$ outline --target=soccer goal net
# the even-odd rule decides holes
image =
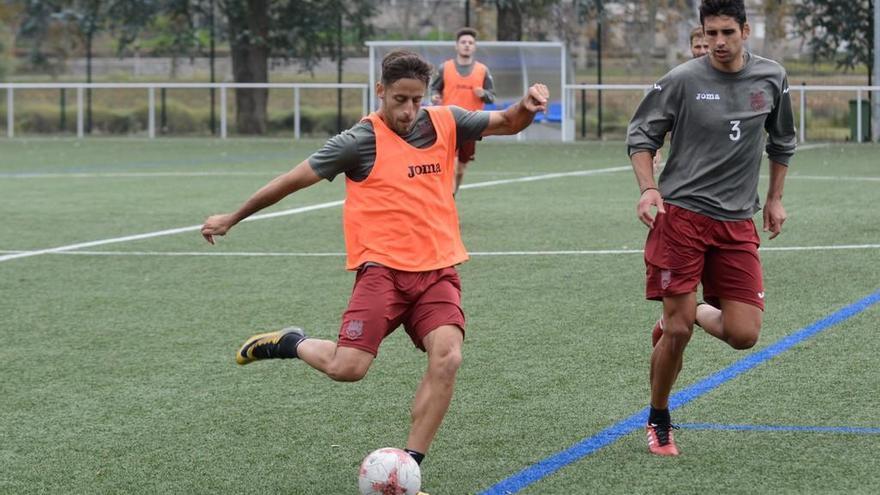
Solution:
[[[493,77],[496,96],[494,105],[487,105],[487,109],[502,109],[521,99],[531,84],[542,83],[548,86],[551,96],[547,112],[537,115],[533,124],[514,138],[520,140],[563,140],[564,135],[571,135],[574,128],[569,110],[562,105],[564,85],[568,83],[568,64],[564,44],[556,42],[504,42],[478,41],[475,59],[487,66]],[[451,41],[371,41],[366,43],[369,49],[370,65],[370,109],[378,108],[374,89],[381,76],[381,61],[387,53],[400,49],[406,49],[420,54],[437,69],[444,61],[455,57],[455,43]],[[485,139],[512,139],[509,137],[493,136]]]

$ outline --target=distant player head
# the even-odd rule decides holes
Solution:
[[[456,53],[459,58],[465,61],[471,61],[476,49],[476,44],[477,32],[475,29],[468,27],[459,29],[456,33]]]
[[[379,113],[386,125],[399,135],[406,135],[412,129],[428,84],[432,71],[431,65],[416,53],[403,50],[399,50],[388,53],[383,59],[381,82],[377,84],[377,95],[380,101]]]
[[[709,53],[709,46],[704,34],[702,25],[693,29],[690,34],[690,47],[693,58],[698,58]]]
[[[709,46],[709,56],[714,67],[724,70],[734,70],[738,67],[743,56],[744,44],[750,33],[750,27],[746,20],[746,12],[743,0],[703,0],[700,6],[700,18],[706,40]]]

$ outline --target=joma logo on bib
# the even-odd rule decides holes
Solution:
[[[697,93],[695,100],[719,100],[721,99],[719,94],[715,93]]]
[[[408,166],[408,178],[412,178],[418,175],[429,174],[437,174],[443,172],[439,163],[433,163],[429,164],[413,165]]]

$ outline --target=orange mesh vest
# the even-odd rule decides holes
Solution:
[[[443,70],[443,105],[456,105],[471,111],[482,110],[484,107],[484,102],[474,94],[474,88],[481,87],[482,89],[487,71],[486,66],[481,63],[475,61],[473,69],[468,77],[462,77],[456,69],[454,60],[448,60],[444,63]]]
[[[454,180],[454,160],[456,144],[455,122],[451,110],[446,107],[426,108],[436,131],[436,143],[425,149],[414,148],[388,127],[375,111],[366,117],[372,122],[376,138],[376,161],[368,177],[359,182],[346,178],[346,197],[343,210],[343,221],[347,256],[346,269],[353,270],[367,262],[373,262],[399,270],[415,272],[432,270],[452,266],[467,260],[468,256],[462,243],[456,206],[452,193]]]

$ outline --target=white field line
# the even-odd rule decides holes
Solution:
[[[29,173],[0,173],[0,179],[57,179],[108,178],[141,178],[184,177],[261,176],[274,176],[279,175],[282,171],[269,171],[261,172],[253,171],[249,172],[245,171],[221,171],[183,172],[103,172],[99,173],[77,172],[63,173],[65,172]]]
[[[0,179],[81,179],[104,178],[170,178],[193,177],[234,177],[261,176],[274,177],[282,173],[282,170],[260,171],[233,171],[217,170],[211,171],[176,172],[173,171],[141,172],[61,172],[29,173],[25,172],[19,173],[0,173]],[[528,176],[539,172],[536,171],[469,171],[469,175],[482,176]]]
[[[0,256],[0,262],[27,257],[70,251],[102,245],[146,239],[187,232],[197,231],[201,229],[201,225],[192,225],[192,226],[176,228],[121,237],[105,239],[61,246],[53,248],[9,254]],[[518,178],[490,181],[463,185],[460,189],[469,189],[524,182],[528,182],[566,177],[585,176],[630,170],[630,166],[610,168],[538,175]],[[252,221],[291,215],[343,205],[343,200],[330,202],[264,214],[254,215],[244,221]]]
[[[218,252],[214,251],[196,252],[129,251],[56,251],[48,254],[55,254],[89,256],[138,256],[193,257],[342,257],[346,254],[341,252]],[[476,251],[468,253],[474,257],[507,256],[553,256],[642,254],[643,250],[639,249],[606,249],[604,250],[564,250],[552,251],[548,250],[532,251]],[[763,252],[787,252],[880,249],[880,244],[862,244],[858,245],[791,246],[759,248]],[[27,253],[29,251],[0,251],[0,253]]]
[[[201,225],[194,225],[190,226],[120,237],[86,242],[46,249],[22,252],[0,256],[0,262],[21,258],[69,251],[102,245],[120,243],[188,232],[201,230]],[[270,213],[254,215],[243,221],[252,221],[302,213],[341,205],[344,202],[340,200]]]

